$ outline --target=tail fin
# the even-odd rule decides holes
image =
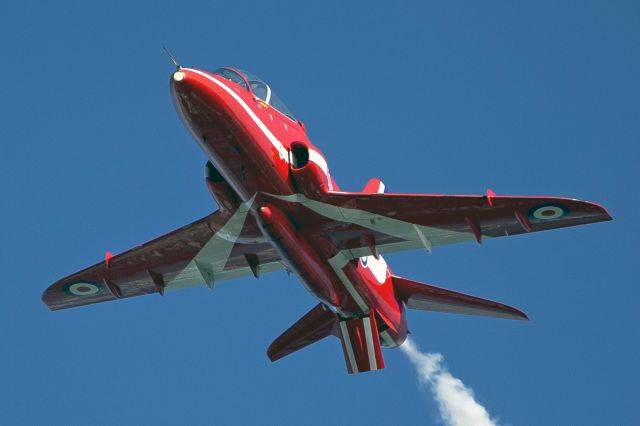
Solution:
[[[334,331],[337,321],[336,315],[325,309],[322,304],[318,304],[277,338],[273,342],[268,349],[267,354],[271,361],[275,361],[298,350],[303,348],[332,334],[337,334],[337,330]]]
[[[379,193],[384,193],[385,187],[384,183],[379,179],[377,178],[371,178],[367,183],[364,188],[363,187],[362,193],[372,194]]]
[[[392,276],[393,282],[397,297],[406,304],[408,308],[423,310],[456,313],[470,315],[488,316],[521,320],[529,320],[526,314],[515,308],[496,302],[417,282],[396,276]]]
[[[339,321],[339,336],[341,341],[347,367],[349,374],[384,369],[384,361],[374,311],[371,309],[370,316]]]

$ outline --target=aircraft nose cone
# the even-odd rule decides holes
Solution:
[[[211,120],[211,113],[222,112],[226,112],[229,110],[228,103],[225,99],[221,89],[212,83],[203,72],[197,70],[185,69],[180,69],[175,71],[171,74],[170,81],[170,88],[176,109],[194,123],[198,121],[200,125],[204,125]]]

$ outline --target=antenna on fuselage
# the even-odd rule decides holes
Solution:
[[[176,66],[177,70],[181,70],[182,68],[170,51],[164,46],[163,45],[163,49],[167,54],[172,63]]]

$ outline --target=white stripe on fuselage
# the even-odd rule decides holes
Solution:
[[[312,149],[309,149],[309,161],[315,163],[324,173],[326,177],[328,185],[328,188],[331,192],[333,189],[333,187],[327,163],[320,153]]]
[[[249,116],[259,128],[279,153],[281,159],[288,163],[288,157],[286,148],[260,119],[250,107],[246,104],[242,98],[225,84],[208,74],[196,69],[183,69],[186,71],[190,71],[206,78],[221,88],[235,100]]]

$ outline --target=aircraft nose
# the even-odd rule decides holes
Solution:
[[[170,91],[174,106],[183,123],[196,140],[208,154],[214,155],[215,145],[221,143],[231,135],[242,130],[235,125],[231,103],[228,94],[207,75],[203,71],[191,69],[179,69],[172,73],[170,80]]]
[[[185,124],[192,132],[201,136],[209,130],[212,135],[217,133],[218,127],[225,123],[217,123],[224,116],[229,126],[233,121],[233,100],[230,94],[206,72],[194,69],[188,69],[182,68],[172,73],[170,80],[170,89],[174,106]]]
[[[172,73],[169,81],[171,97],[175,110],[183,123],[196,140],[201,144],[203,135],[206,133],[207,114],[205,112],[209,103],[207,101],[208,95],[206,87],[197,74],[190,70],[179,69]]]
[[[196,89],[194,86],[196,85],[197,76],[193,74],[190,70],[179,69],[171,74],[170,83],[171,91],[175,93],[176,92],[181,92],[188,91]]]
[[[217,94],[203,77],[192,70],[186,69],[179,69],[172,73],[170,80],[170,90],[175,108],[185,124],[190,129],[196,124],[194,121],[204,120],[205,111],[210,108],[217,109],[219,101]]]
[[[184,80],[186,76],[185,72],[181,70],[177,70],[177,71],[173,73],[172,77],[173,81],[178,82],[180,82]]]
[[[174,96],[180,94],[187,92],[198,91],[196,77],[193,73],[188,70],[179,69],[171,74],[170,82],[170,87],[171,91]]]
[[[170,87],[175,106],[178,110],[188,114],[192,114],[202,110],[204,106],[216,109],[221,108],[221,97],[219,92],[203,74],[197,70],[185,69],[179,69],[172,73],[170,80]]]

